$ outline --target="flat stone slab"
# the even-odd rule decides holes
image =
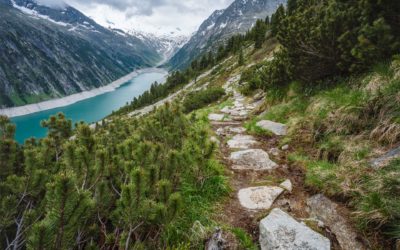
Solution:
[[[209,120],[212,121],[223,121],[225,116],[224,114],[209,114],[208,117]]]
[[[229,158],[232,162],[233,164],[232,169],[245,170],[271,170],[277,167],[279,165],[270,159],[268,153],[260,149],[247,149],[249,150],[245,150],[231,153],[230,158]]]
[[[253,210],[258,210],[269,209],[275,201],[284,190],[280,187],[266,186],[262,186],[258,187],[252,187],[239,190],[238,195],[239,201],[242,206],[248,209]]]
[[[307,200],[307,204],[310,209],[310,214],[317,219],[322,221],[335,235],[342,249],[357,250],[366,249],[360,241],[356,240],[359,238],[357,234],[353,228],[349,224],[345,218],[338,213],[336,204],[322,194],[318,194],[311,197]]]
[[[280,136],[288,134],[287,133],[287,129],[286,125],[267,120],[263,120],[256,123],[257,126],[263,129],[270,131],[276,135]]]
[[[330,250],[330,240],[306,226],[298,222],[289,215],[278,208],[276,208],[271,211],[269,215],[260,222],[260,235],[259,239],[261,248],[263,250],[290,250],[294,249],[309,250]]]
[[[258,143],[254,137],[249,135],[237,135],[227,142],[229,148],[234,149],[248,149],[254,146],[258,145]]]
[[[390,151],[384,155],[378,158],[371,160],[370,163],[371,167],[375,169],[378,169],[387,165],[391,162],[390,161],[398,157],[400,157],[400,147],[399,147]]]
[[[216,132],[216,134],[221,136],[222,135],[238,134],[242,134],[246,132],[246,129],[242,127],[237,127],[225,126],[227,127],[222,127],[217,129]]]

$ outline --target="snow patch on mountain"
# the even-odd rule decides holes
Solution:
[[[17,5],[14,0],[11,0],[13,7],[19,10],[24,13],[29,15],[34,18],[39,18],[44,19],[53,23],[64,27],[70,25],[67,23],[56,21],[52,19],[48,16],[39,14],[38,12],[33,9],[32,9],[22,6]]]
[[[166,62],[175,55],[176,52],[188,41],[190,37],[182,35],[173,35],[169,34],[157,35],[140,31],[133,29],[128,32],[128,34],[136,37],[140,39],[145,43],[152,47],[156,50],[158,54],[162,55],[163,59],[159,64],[160,66]]]

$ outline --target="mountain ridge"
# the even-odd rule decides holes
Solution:
[[[196,33],[191,38],[171,59],[167,65],[173,69],[182,69],[190,64],[190,62],[201,54],[211,50],[216,50],[219,44],[225,41],[234,34],[245,33],[253,26],[257,19],[263,19],[273,14],[280,4],[286,4],[286,0],[236,0],[229,6],[226,9],[214,11],[200,26]]]
[[[40,5],[31,0],[1,0],[0,7],[2,14],[0,18],[0,56],[5,59],[0,62],[0,107],[7,107],[18,106],[65,96],[103,86],[137,69],[156,65],[161,59],[160,55],[140,39],[136,37],[108,29],[100,25],[71,6],[55,9]]]

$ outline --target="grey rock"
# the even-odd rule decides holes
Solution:
[[[287,150],[289,149],[289,145],[284,145],[283,147],[282,145],[282,150],[286,151]]]
[[[260,239],[259,237],[260,245],[262,250],[287,250],[291,249],[314,250],[330,250],[330,240],[314,231],[308,227],[298,222],[289,215],[278,208],[276,208],[271,211],[269,215],[260,222]]]
[[[344,217],[339,214],[337,210],[337,205],[330,200],[322,194],[318,194],[311,197],[307,200],[307,204],[310,209],[310,215],[324,222],[336,236],[337,239],[342,249],[347,250],[354,250],[365,249],[362,243],[357,240],[358,236],[357,234]]]
[[[221,114],[209,114],[208,119],[211,121],[220,121],[224,120],[225,115]]]
[[[276,168],[278,165],[270,159],[268,153],[260,149],[247,149],[249,150],[240,151],[231,153],[230,158],[230,159],[233,163],[232,169],[248,170],[270,170]]]
[[[273,148],[269,150],[269,153],[275,156],[278,156],[280,152],[279,149],[275,148]]]
[[[378,158],[371,160],[370,163],[371,167],[375,169],[378,169],[387,165],[392,160],[396,158],[400,157],[400,147],[399,147],[390,151],[384,155]]]
[[[229,148],[234,149],[248,149],[259,144],[253,136],[245,135],[237,135],[227,142]]]
[[[270,131],[276,135],[280,136],[288,134],[287,133],[287,129],[286,125],[267,120],[258,121],[256,125],[263,129]]]
[[[217,129],[216,132],[216,134],[220,136],[225,135],[238,134],[242,134],[247,131],[246,130],[246,129],[242,127],[237,127],[225,126],[227,127],[222,127]]]
[[[288,179],[286,180],[279,185],[280,187],[290,192],[292,192],[293,189],[292,182]]]
[[[221,250],[225,249],[224,244],[225,246],[226,241],[224,238],[223,240],[222,231],[220,228],[217,228],[215,232],[209,240],[207,241],[205,249],[208,250]]]
[[[274,202],[284,190],[280,187],[266,186],[261,186],[259,187],[252,187],[239,190],[238,195],[239,200],[241,205],[246,208],[251,210],[255,210],[268,209],[271,207]]]

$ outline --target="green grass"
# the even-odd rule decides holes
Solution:
[[[362,188],[361,194],[358,198],[357,203],[357,207],[359,211],[357,214],[358,224],[362,229],[375,228],[382,228],[389,237],[396,239],[400,238],[400,163],[400,159],[392,161],[390,165],[377,171],[376,173],[370,173],[365,176],[360,184]]]
[[[256,250],[259,248],[253,242],[251,236],[242,229],[240,228],[234,228],[231,230],[234,235],[235,235],[239,242],[242,249],[251,250]]]

